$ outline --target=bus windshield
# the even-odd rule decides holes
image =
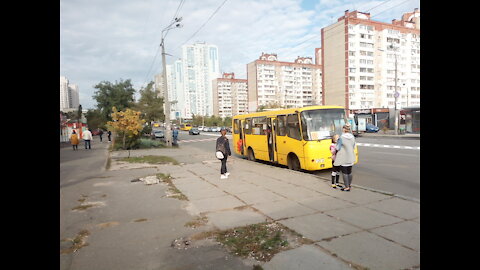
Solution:
[[[317,110],[310,110],[301,112],[302,127],[302,131],[304,139],[309,141],[326,139],[330,138],[335,134],[341,135],[342,131],[342,128],[345,123],[345,113],[344,109],[321,109]]]

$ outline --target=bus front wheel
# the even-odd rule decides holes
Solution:
[[[256,161],[253,151],[250,147],[248,150],[248,160],[252,161]]]
[[[288,160],[288,168],[292,170],[299,171],[300,169],[300,163],[296,155],[291,155]]]

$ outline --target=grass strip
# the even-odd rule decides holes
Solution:
[[[147,155],[149,156],[132,157],[122,158],[118,160],[121,161],[133,163],[140,163],[159,164],[167,164],[171,163],[174,165],[179,165],[179,162],[173,158],[166,156],[159,156]]]

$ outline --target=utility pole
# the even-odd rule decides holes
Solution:
[[[391,45],[394,50],[395,60],[395,79],[394,86],[395,90],[394,94],[395,102],[395,117],[394,130],[394,134],[397,135],[398,135],[398,122],[399,118],[397,106],[398,96],[399,98],[399,93],[397,90],[397,68],[397,56],[395,48]]]
[[[175,18],[173,22],[168,26],[162,30],[162,38],[161,42],[162,52],[163,79],[164,84],[163,87],[164,91],[165,117],[165,138],[167,147],[172,147],[172,136],[170,120],[170,103],[168,98],[167,75],[166,71],[165,48],[165,42],[166,33],[165,36],[163,34],[166,30],[168,35],[168,30],[181,27],[180,20],[181,22],[182,18]]]
[[[165,125],[166,123],[165,130],[165,138],[167,147],[171,147],[172,145],[171,139],[172,136],[170,128],[170,103],[168,97],[167,77],[166,68],[165,52],[164,45],[164,37],[162,37],[161,45],[162,49],[162,54],[163,76],[163,84],[164,96],[165,112],[164,110],[165,118]]]

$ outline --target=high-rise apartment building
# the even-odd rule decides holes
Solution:
[[[177,88],[179,104],[181,104],[180,111],[181,117],[186,118],[191,118],[192,114],[208,116],[213,114],[213,101],[212,80],[216,78],[220,77],[218,51],[218,47],[212,44],[200,43],[182,46],[182,53],[181,68],[175,61],[175,80],[178,84],[177,86],[183,88],[183,92],[180,88]]]
[[[258,59],[248,64],[247,63],[248,96],[248,107],[250,112],[256,111],[259,106],[279,106],[287,108],[301,107],[315,105],[321,105],[322,101],[322,87],[321,83],[322,77],[322,71],[321,66],[313,63],[311,57],[299,57],[293,62],[287,62],[277,61],[277,54],[268,54],[263,53]]]
[[[212,84],[213,90],[213,113],[215,116],[226,117],[231,117],[239,114],[243,114],[248,113],[248,102],[247,79],[235,79],[234,73],[223,73],[222,78],[218,78],[214,79]]]
[[[173,65],[166,65],[167,85],[168,94],[168,98],[170,102],[170,119],[174,119],[179,117],[178,102],[178,93],[177,86],[175,78],[176,74],[175,74]],[[154,76],[154,84],[153,89],[159,97],[164,97],[164,83],[163,72]]]
[[[64,110],[65,109],[70,108],[69,105],[68,85],[68,80],[66,77],[62,76],[60,76],[60,110]]]
[[[79,91],[78,86],[73,84],[69,84],[69,80],[64,76],[60,76],[60,110],[64,112],[77,110],[79,105]]]
[[[404,14],[400,20],[393,20],[391,24],[370,20],[370,14],[357,11],[350,12],[348,11],[333,24],[321,30],[322,37],[321,60],[323,71],[323,105],[340,105],[352,110],[375,108],[395,108],[395,96],[398,95],[397,108],[420,105],[420,12],[417,8],[412,12]]]

